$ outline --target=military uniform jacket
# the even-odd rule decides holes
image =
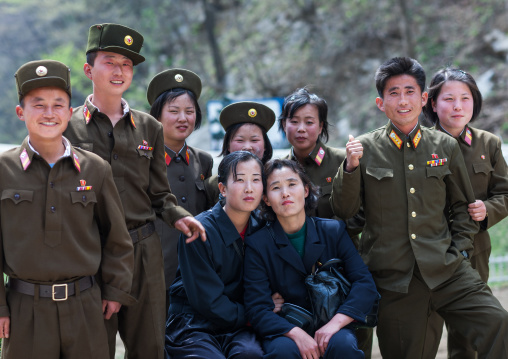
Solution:
[[[218,175],[214,175],[205,180],[205,191],[207,199],[207,203],[210,203],[211,205],[212,206],[219,201],[219,197],[220,193],[218,186]]]
[[[313,216],[332,219],[340,219],[333,212],[330,202],[330,197],[332,190],[332,181],[339,167],[345,159],[345,150],[329,147],[319,141],[313,150],[305,160],[301,164],[313,184],[320,187],[320,191],[321,197],[319,198],[317,206],[312,215]],[[357,234],[361,233],[364,223],[363,214],[359,213],[352,218],[346,220],[348,232],[355,245],[358,246],[359,239]],[[299,162],[294,155],[293,149],[291,149],[289,155],[284,158]]]
[[[345,265],[345,275],[352,284],[352,288],[346,300],[337,311],[361,322],[365,322],[365,316],[369,313],[378,294],[372,277],[352,243],[346,231],[344,222],[328,219],[306,217],[307,230],[303,260],[293,246],[278,221],[269,224],[246,239],[244,283],[245,289],[245,303],[247,318],[259,336],[269,339],[289,332],[294,326],[273,312],[274,304],[271,295],[277,292],[281,294],[285,302],[298,305],[312,311],[304,281],[305,277],[311,273],[313,265],[318,261],[322,263],[334,258],[339,258],[343,260]]]
[[[198,215],[196,219],[201,222],[205,229],[208,241],[202,242],[200,238],[186,245],[184,236],[180,236],[178,252],[179,266],[175,280],[170,289],[170,303],[169,314],[175,314],[190,313],[195,315],[194,326],[209,329],[219,332],[231,332],[245,326],[246,322],[243,301],[243,242],[239,233],[218,202],[212,209]],[[248,225],[247,234],[251,233],[260,227],[252,215]]]
[[[151,116],[139,111],[129,109],[127,103],[124,103],[125,116],[113,127],[109,118],[101,112],[87,99],[84,105],[75,109],[67,129],[64,134],[74,146],[96,153],[111,165],[115,183],[121,198],[125,215],[125,219],[128,229],[132,229],[153,221],[159,214],[171,227],[177,219],[191,215],[177,204],[177,200],[171,192],[166,175],[162,125]]]
[[[102,288],[102,298],[132,305],[134,299],[128,294],[131,288],[133,265],[133,245],[124,222],[124,216],[109,165],[97,156],[82,150],[71,148],[71,156],[62,157],[51,168],[45,160],[29,148],[28,137],[20,147],[7,151],[0,155],[0,186],[1,196],[0,219],[1,228],[0,263],[3,272],[10,277],[38,284],[50,284],[74,281],[85,276],[94,276],[101,268]],[[6,293],[3,284],[0,288],[0,316],[9,316],[9,311],[6,302]]]
[[[472,252],[474,236],[478,230],[478,225],[470,217],[467,211],[468,203],[474,202],[474,196],[459,145],[453,138],[442,133],[417,125],[407,138],[390,121],[386,126],[358,137],[364,149],[360,164],[352,173],[345,172],[343,163],[334,179],[331,200],[334,211],[339,217],[348,218],[354,215],[363,204],[366,223],[361,237],[360,252],[379,287],[406,294],[416,262],[427,285],[432,289],[449,279],[463,259],[461,251]],[[445,213],[446,204],[450,203],[450,228]]]
[[[211,155],[202,150],[185,145],[180,154],[173,154],[175,153],[167,149],[165,154],[167,169],[167,176],[172,192],[177,198],[178,204],[193,215],[196,215],[212,207],[215,203],[208,203],[205,193],[205,180],[212,176],[213,160]]]
[[[474,193],[475,199],[484,201],[488,215],[480,224],[480,230],[474,238],[474,252],[479,253],[491,247],[490,237],[487,229],[496,224],[508,215],[508,170],[507,165],[502,153],[500,138],[488,132],[467,126],[457,139],[463,156]],[[436,128],[446,133],[448,133],[438,124]]]
[[[213,164],[213,160],[210,154],[204,151],[185,145],[178,155],[173,152],[173,151],[166,149],[165,158],[167,169],[167,177],[169,181],[170,187],[177,200],[179,205],[194,216],[212,207],[215,203],[208,203],[207,198],[205,194],[204,181],[211,176]],[[177,265],[176,252],[176,243],[180,235],[179,231],[168,226],[165,222],[158,218],[156,221],[156,227],[161,239],[163,250],[165,257],[165,265],[167,269],[165,278],[167,289],[173,280]],[[173,249],[176,253],[170,253]]]
[[[332,181],[339,167],[345,158],[345,150],[329,147],[319,141],[311,153],[300,163],[313,184],[320,187],[321,191],[321,196],[318,201],[318,204],[312,216],[338,219],[334,214],[329,200],[332,189]],[[299,162],[294,155],[292,148],[289,155],[284,158]]]

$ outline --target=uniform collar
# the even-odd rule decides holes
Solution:
[[[472,145],[473,137],[472,132],[468,126],[467,124],[457,138],[457,140],[462,142],[471,147]],[[453,135],[449,133],[446,129],[443,128],[439,122],[438,122],[435,127],[436,129],[449,135],[453,137]]]
[[[472,146],[473,137],[471,129],[466,125],[459,137],[464,143],[470,147]]]
[[[20,147],[21,149],[20,159],[21,165],[25,172],[31,164],[35,154],[40,155],[32,146],[29,140],[29,136],[27,136]],[[72,157],[74,166],[79,173],[80,170],[79,158],[75,152],[68,139],[62,136],[63,143],[65,147],[64,154],[60,157],[63,158],[68,157]]]
[[[306,159],[310,159],[310,160],[315,162],[320,167],[326,154],[325,145],[320,141],[318,141],[316,145]],[[291,159],[295,161],[297,161],[297,159],[294,153],[294,149],[292,146],[291,151]]]
[[[190,152],[186,143],[184,143],[184,146],[176,153],[172,150],[166,146],[165,147],[165,162],[168,167],[172,160],[172,158],[177,158],[175,157],[180,156],[184,161],[187,165],[189,165],[190,157]]]
[[[418,122],[411,132],[407,136],[403,133],[390,121],[389,121],[386,127],[386,133],[389,138],[394,145],[400,150],[401,150],[406,142],[406,140],[410,147],[417,148],[423,136],[420,126],[420,123]]]
[[[83,107],[83,113],[86,125],[88,124],[92,118],[95,113],[101,110],[92,103],[93,95],[94,94],[90,94],[87,98]],[[135,129],[136,125],[131,111],[127,101],[122,98],[121,103],[123,111],[123,117],[130,115],[130,122]]]
[[[229,246],[239,239],[241,239],[240,235],[231,221],[228,215],[227,215],[219,201],[212,209],[212,215],[214,216],[219,228],[221,235],[223,241],[226,246]],[[246,232],[249,233],[249,227]],[[248,221],[249,225],[250,225],[250,220]]]

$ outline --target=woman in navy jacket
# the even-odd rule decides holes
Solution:
[[[180,235],[178,256],[179,266],[175,280],[170,288],[170,304],[166,329],[165,349],[170,358],[188,358],[219,359],[227,358],[244,359],[262,358],[262,350],[252,330],[246,324],[243,300],[243,238],[258,228],[255,218],[250,213],[258,207],[262,194],[262,162],[254,155],[245,151],[237,151],[224,157],[219,166],[219,188],[225,202],[224,206],[218,203],[210,210],[202,213],[195,218],[203,224],[208,240],[185,244],[185,238]]]
[[[288,160],[272,160],[265,165],[265,177],[263,213],[275,220],[246,239],[245,266],[244,272],[245,302],[247,318],[262,341],[265,358],[364,358],[363,352],[358,349],[354,331],[345,327],[353,321],[363,321],[371,309],[377,296],[376,288],[372,277],[352,243],[346,231],[344,222],[307,216],[317,201],[317,191],[298,163]],[[341,258],[344,262],[346,276],[352,284],[351,292],[330,322],[318,329],[313,337],[274,313],[273,294],[280,294],[286,303],[292,303],[311,310],[311,304],[308,298],[304,278],[311,273],[313,265],[318,262],[323,263],[332,258]]]

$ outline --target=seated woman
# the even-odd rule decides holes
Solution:
[[[246,324],[243,300],[243,238],[258,228],[258,224],[251,215],[251,211],[258,207],[263,193],[262,164],[258,157],[247,151],[237,151],[224,157],[218,168],[219,182],[218,186],[225,202],[224,207],[218,202],[212,209],[202,213],[195,218],[203,224],[206,231],[207,242],[197,241],[185,245],[185,237],[180,236],[178,253],[179,265],[175,280],[170,288],[170,304],[166,329],[165,349],[170,358],[204,358],[208,359],[221,358],[262,358],[262,350],[252,330]]]
[[[307,216],[316,204],[318,198],[316,189],[297,162],[286,159],[269,161],[265,166],[265,179],[263,211],[270,223],[246,239],[246,246],[244,276],[245,300],[247,319],[261,338],[266,358],[364,358],[363,352],[358,349],[354,331],[345,327],[355,320],[362,321],[371,309],[377,296],[376,288],[372,277],[352,243],[346,231],[344,222],[340,221]],[[350,293],[333,318],[325,325],[317,330],[313,337],[274,313],[274,304],[271,298],[272,294],[279,293],[286,303],[291,303],[311,310],[311,304],[308,299],[304,278],[311,273],[312,268],[317,262],[324,263],[333,257],[344,260],[345,274],[352,285]]]

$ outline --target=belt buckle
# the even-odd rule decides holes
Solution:
[[[52,300],[55,301],[66,301],[68,298],[68,284],[66,283],[62,284],[56,284],[52,285]],[[57,287],[64,287],[65,289],[65,297],[63,298],[55,298],[56,290]]]

